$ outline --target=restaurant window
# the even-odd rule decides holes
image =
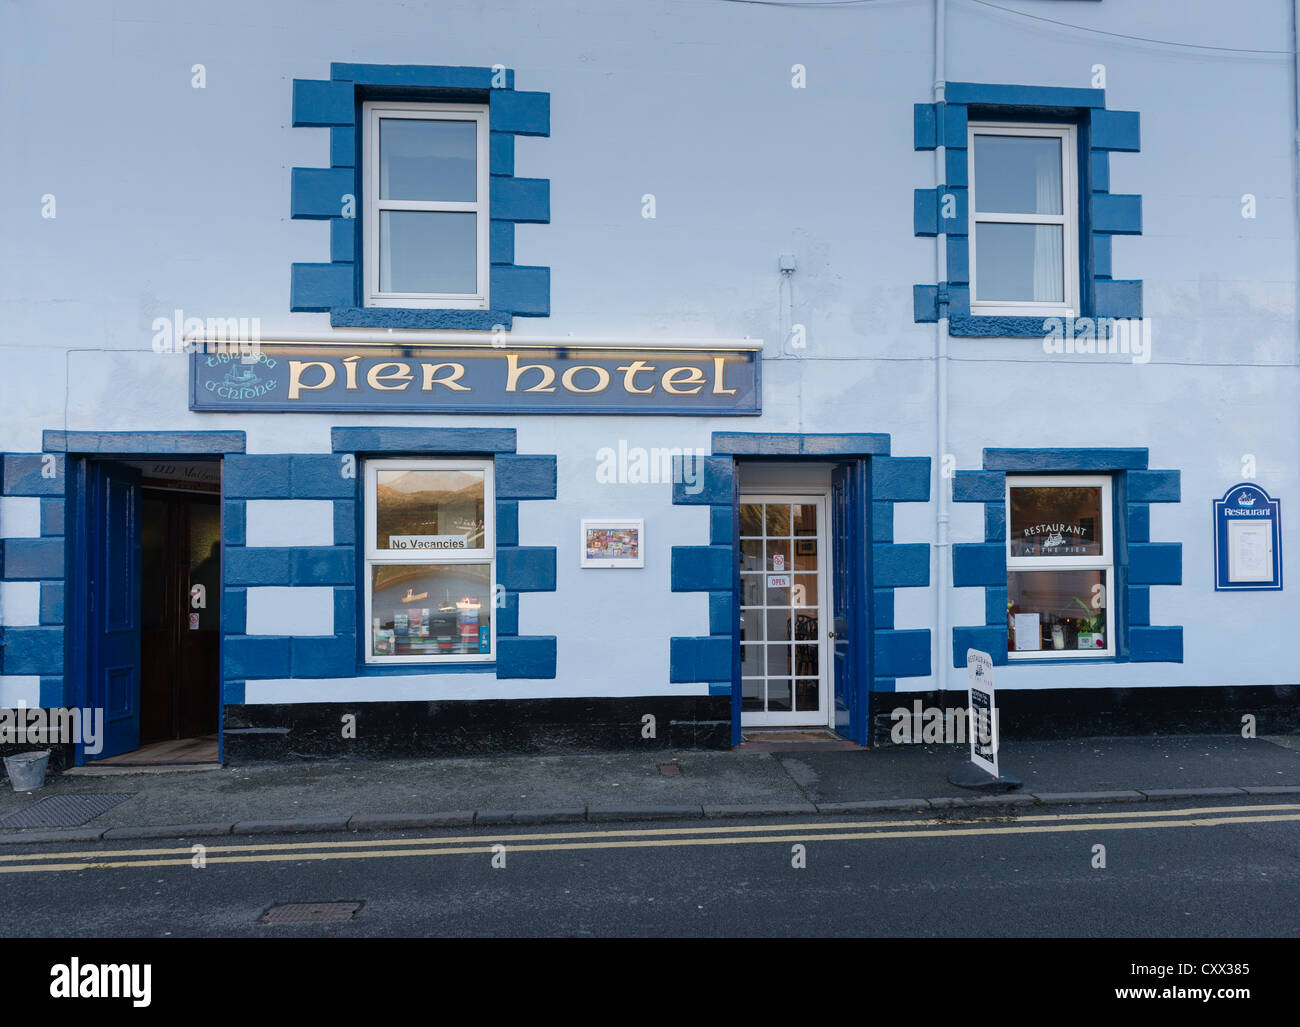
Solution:
[[[495,577],[493,466],[491,461],[378,460],[365,464],[365,610],[367,663],[487,662],[495,659],[495,626],[492,618]]]
[[[366,103],[364,110],[364,270],[367,306],[487,309],[488,303],[489,249],[489,134],[487,105],[399,103]]]
[[[1010,659],[1044,659],[1070,657],[1114,657],[1115,612],[1110,597],[1113,588],[1114,550],[1111,510],[1111,479],[1105,476],[1072,477],[1008,477],[1007,482],[1007,579],[1008,655]]]
[[[972,315],[1016,316],[1077,316],[1079,309],[1079,290],[1075,129],[1071,125],[971,124],[968,149],[971,219],[969,242],[971,309]]]

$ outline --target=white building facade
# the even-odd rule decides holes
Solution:
[[[764,728],[831,731],[864,745],[888,742],[893,708],[964,702],[968,648],[994,656],[1004,731],[1061,733],[1295,726],[1300,670],[1291,642],[1299,427],[1296,13],[1290,0],[1268,0],[1245,19],[1209,1],[886,0],[838,6],[654,0],[447,4],[128,3],[6,7],[2,104],[11,146],[0,357],[2,707],[104,709],[104,745],[66,745],[65,764],[131,752],[153,742],[217,736],[223,759],[687,746],[725,748]]]

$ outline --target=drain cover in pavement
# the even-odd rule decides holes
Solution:
[[[347,921],[353,918],[363,905],[361,901],[335,901],[333,902],[299,903],[290,903],[275,905],[269,908],[260,918],[261,922],[271,924],[327,923]]]
[[[0,821],[0,828],[65,827],[80,826],[132,797],[134,793],[118,794],[95,794],[50,796],[30,807],[10,815]]]

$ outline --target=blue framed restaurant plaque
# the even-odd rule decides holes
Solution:
[[[1221,499],[1214,501],[1215,561],[1215,591],[1257,591],[1283,589],[1281,542],[1280,500],[1271,498],[1261,486],[1242,482],[1230,488]]]

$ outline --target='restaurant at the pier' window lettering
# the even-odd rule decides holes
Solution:
[[[485,662],[495,659],[494,591],[495,565],[493,463],[489,460],[394,460],[369,461],[365,468],[365,576],[366,662],[371,663]]]
[[[1113,586],[1114,540],[1111,528],[1111,479],[1107,476],[1049,477],[1008,477],[1007,483],[1007,602],[1009,659],[1030,659],[1114,656],[1114,607],[1109,594]]]

